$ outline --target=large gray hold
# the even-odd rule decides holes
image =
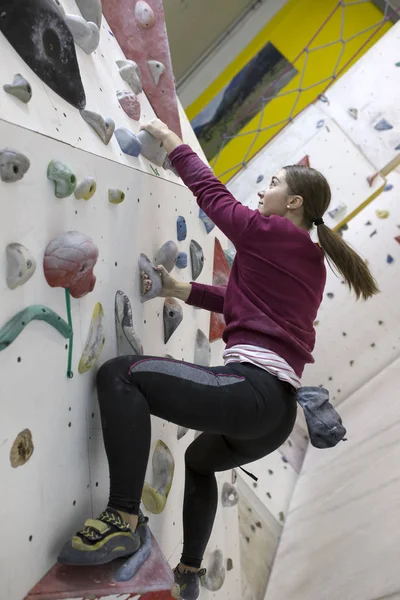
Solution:
[[[167,271],[171,272],[175,265],[175,262],[179,252],[178,248],[175,242],[170,240],[163,244],[157,253],[155,260],[155,264],[164,266]]]
[[[201,582],[203,586],[210,591],[214,592],[220,590],[225,580],[225,569],[223,565],[223,554],[221,550],[217,549],[210,556],[209,565],[207,569],[206,575],[201,578]]]
[[[162,288],[162,282],[161,277],[159,273],[154,267],[151,263],[149,259],[145,254],[141,253],[138,263],[140,271],[141,283],[141,301],[142,303],[159,296],[161,292]],[[152,285],[150,290],[146,291],[143,286],[142,271],[148,276],[150,280]]]
[[[196,334],[194,356],[194,362],[196,365],[208,367],[211,363],[211,347],[209,341],[203,332],[199,328]]]
[[[120,356],[135,354],[136,355],[143,355],[143,347],[140,339],[134,327],[133,323],[132,308],[128,297],[122,290],[117,290],[115,297],[115,320],[117,344],[117,355]]]
[[[204,256],[203,251],[201,247],[195,240],[191,240],[190,247],[190,251],[192,270],[192,277],[194,282],[197,279],[201,273],[204,265]]]
[[[87,22],[84,18],[77,15],[65,15],[65,21],[73,36],[75,43],[83,49],[88,54],[93,53],[98,47],[100,40],[100,32],[98,26],[92,22]]]
[[[80,111],[81,116],[94,130],[98,135],[105,145],[108,145],[114,132],[115,128],[115,122],[110,118],[105,119],[99,114],[91,111],[85,110]]]
[[[162,143],[153,136],[146,130],[143,130],[136,134],[142,145],[141,154],[148,160],[156,165],[161,167],[164,165],[167,155]]]
[[[238,493],[235,487],[229,483],[225,482],[222,490],[221,497],[222,507],[234,507],[238,503],[239,497]]]
[[[126,81],[136,95],[141,93],[143,91],[142,78],[140,69],[138,65],[134,61],[130,60],[117,60],[116,63],[119,69],[120,74],[122,78]]]
[[[23,102],[27,103],[31,100],[32,96],[32,89],[30,84],[22,75],[18,73],[14,77],[12,84],[6,84],[2,87],[6,92],[16,97]]]
[[[182,307],[176,299],[172,298],[166,298],[164,302],[163,314],[164,328],[164,343],[166,344],[179,326],[183,319],[183,314]]]
[[[9,183],[21,180],[30,167],[30,161],[25,155],[11,148],[5,148],[0,151],[0,177],[3,182]]]
[[[102,18],[102,5],[101,0],[76,0],[76,3],[82,15],[86,21],[92,22],[96,24],[99,29],[100,29]]]
[[[7,272],[7,284],[10,289],[14,289],[26,283],[33,275],[36,269],[36,262],[31,253],[26,247],[18,243],[9,243],[6,248]]]

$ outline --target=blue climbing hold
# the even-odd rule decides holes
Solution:
[[[388,264],[390,264],[394,262],[394,258],[390,255],[388,255],[386,260]]]
[[[258,184],[263,181],[264,177],[263,175],[259,175],[257,178],[256,183]]]
[[[188,254],[184,252],[180,252],[177,257],[175,263],[177,268],[181,269],[185,269],[187,266],[188,260],[187,255]]]
[[[183,241],[186,239],[187,233],[186,221],[184,217],[182,216],[178,216],[177,219],[177,240],[179,241]]]
[[[202,209],[199,209],[199,217],[202,221],[204,224],[207,234],[208,234],[214,229],[215,225]]]
[[[129,130],[125,128],[119,128],[114,132],[121,149],[124,153],[134,157],[138,157],[142,149],[142,145],[140,141],[134,133]]]
[[[383,131],[393,129],[393,125],[392,125],[385,119],[381,119],[375,126],[374,128],[379,131]]]
[[[387,184],[384,188],[383,192],[384,190],[385,192],[389,191],[393,189],[393,185],[391,184]]]
[[[322,119],[323,120],[319,120],[317,123],[317,127],[318,129],[323,127],[325,123],[326,122]]]
[[[400,144],[398,144],[395,148],[396,151],[400,151]]]

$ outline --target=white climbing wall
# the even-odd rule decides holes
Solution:
[[[116,290],[123,290],[131,299],[134,321],[146,353],[193,361],[195,333],[199,327],[208,335],[209,314],[184,306],[184,321],[165,347],[163,340],[162,299],[140,304],[137,261],[140,251],[152,258],[165,240],[176,240],[176,216],[186,217],[188,235],[186,241],[178,243],[179,250],[189,253],[190,239],[198,241],[204,250],[205,264],[199,282],[211,283],[215,235],[227,248],[227,239],[216,229],[208,236],[198,216],[198,208],[192,195],[172,172],[158,168],[158,177],[148,161],[142,157],[132,158],[122,153],[115,136],[106,147],[76,110],[45,86],[22,61],[0,33],[1,85],[11,82],[16,72],[28,78],[33,90],[32,100],[27,106],[0,89],[0,147],[11,146],[26,154],[31,162],[31,168],[21,181],[11,184],[0,183],[2,260],[0,264],[1,327],[17,312],[32,304],[44,304],[66,318],[64,290],[47,286],[43,273],[42,264],[44,249],[49,241],[63,232],[75,229],[92,237],[99,250],[99,258],[94,270],[97,280],[94,291],[80,300],[72,300],[72,317],[74,329],[73,379],[67,379],[67,341],[45,323],[35,322],[28,325],[14,343],[0,354],[0,469],[2,476],[2,499],[0,503],[0,523],[6,544],[0,544],[0,599],[21,600],[54,563],[61,545],[87,518],[103,509],[107,500],[108,474],[94,389],[94,378],[99,365],[116,354],[114,299]],[[140,124],[131,120],[119,106],[115,91],[128,88],[120,76],[114,61],[125,58],[103,18],[100,46],[90,57],[76,47],[88,109],[114,119],[117,125],[138,132]],[[195,433],[190,432],[178,442],[176,426],[153,419],[152,452],[158,439],[163,439],[175,457],[175,474],[172,489],[164,512],[158,516],[150,515],[150,527],[172,567],[179,560],[182,541],[181,514],[184,477],[183,454]],[[201,598],[223,597],[232,600],[240,599],[240,576],[237,508],[219,508],[215,528],[208,550],[222,549],[225,561],[231,557],[234,569],[228,572],[222,592],[212,593],[202,588]],[[97,191],[91,200],[56,199],[52,182],[46,178],[47,165],[54,158],[69,165],[79,181],[87,175],[97,180]],[[104,349],[95,367],[84,375],[79,374],[77,368],[96,302],[101,302],[105,312],[106,340]],[[37,262],[36,272],[24,286],[11,291],[6,284],[5,246],[12,242],[22,243],[31,251]],[[34,453],[26,465],[13,469],[10,463],[10,450],[16,436],[27,427],[32,432]],[[203,156],[182,109],[181,120],[184,140]],[[107,194],[109,188],[119,188],[126,193],[126,200],[118,206],[109,204]],[[154,113],[143,92],[140,96],[143,122],[153,117]],[[218,341],[212,345],[212,364],[219,364],[223,344]],[[191,281],[190,256],[188,268],[182,271],[175,269],[172,275],[180,280]],[[63,1],[67,14],[80,14],[74,1]],[[219,475],[220,482],[230,481],[231,473]]]

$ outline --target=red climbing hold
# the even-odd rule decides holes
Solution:
[[[298,165],[302,165],[307,167],[310,168],[310,164],[309,155],[305,155],[297,164]]]
[[[230,275],[230,267],[219,240],[215,238],[213,271],[213,278],[212,283],[216,286],[226,286]],[[222,338],[222,336],[225,326],[224,318],[222,314],[215,313],[211,313],[210,322],[209,341],[212,342]]]

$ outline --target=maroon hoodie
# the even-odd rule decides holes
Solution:
[[[224,314],[226,325],[223,336],[227,348],[240,344],[249,344],[271,350],[287,361],[300,378],[305,364],[314,362],[311,354],[315,344],[315,331],[313,326],[323,295],[326,277],[323,251],[317,244],[313,243],[308,232],[297,227],[289,219],[277,216],[264,217],[258,210],[252,210],[239,203],[188,145],[181,145],[170,154],[170,160],[184,182],[195,196],[200,207],[216,225],[233,243],[237,252],[226,288],[199,284],[194,282],[187,304]]]

